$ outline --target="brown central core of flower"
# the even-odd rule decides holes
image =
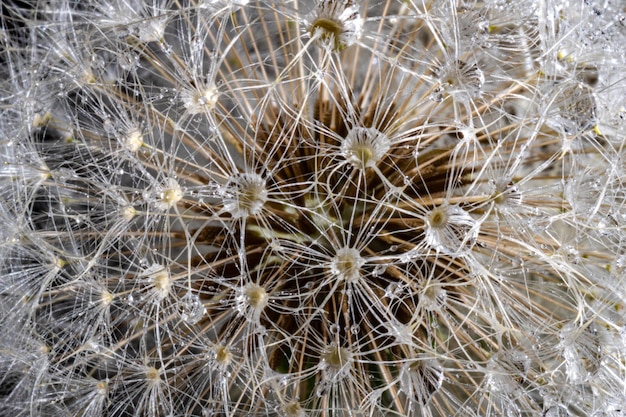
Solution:
[[[310,31],[311,35],[314,36],[319,33],[320,39],[325,42],[332,42],[334,50],[339,50],[343,48],[340,40],[341,34],[344,29],[342,24],[336,20],[325,18],[318,18],[311,24]]]
[[[357,250],[352,248],[343,248],[338,251],[336,256],[333,260],[331,266],[331,272],[343,279],[349,282],[357,280],[360,276],[360,271],[361,267],[364,262]]]
[[[253,285],[246,290],[246,294],[249,303],[252,308],[262,308],[266,305],[268,300],[268,296],[265,290],[261,287],[257,285]]]
[[[238,196],[239,204],[242,209],[250,212],[254,212],[258,210],[259,206],[263,204],[265,190],[257,184],[251,183],[241,189]]]
[[[330,347],[323,353],[322,358],[323,362],[328,366],[337,369],[343,367],[350,359],[350,353],[347,349],[340,347]]]
[[[232,355],[227,347],[221,345],[216,347],[215,352],[215,360],[217,364],[222,365],[224,366],[229,364],[232,358]]]
[[[446,224],[448,217],[444,210],[438,209],[434,209],[430,215],[428,219],[428,222],[431,227],[435,228],[439,228],[443,227]]]
[[[361,146],[356,146],[353,150],[354,153],[356,157],[361,163],[361,167],[363,168],[367,167],[369,163],[372,158],[373,154],[372,150],[369,147],[364,145],[359,145]]]

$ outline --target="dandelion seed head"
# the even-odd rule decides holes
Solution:
[[[145,368],[145,372],[146,380],[152,384],[157,384],[161,382],[161,371],[155,367],[149,366]]]
[[[215,85],[209,84],[209,85],[190,90],[183,90],[182,97],[183,105],[190,114],[202,114],[213,109],[217,104],[219,97],[219,91]]]
[[[404,325],[402,323],[394,322],[384,323],[384,327],[387,329],[387,333],[396,340],[397,343],[402,344],[409,346],[413,344],[413,332],[410,326]]]
[[[439,206],[432,209],[428,214],[426,220],[426,226],[425,241],[431,248],[453,256],[463,254],[472,247],[476,240],[478,229],[476,221],[465,211],[461,207],[455,206]]]
[[[221,345],[216,345],[213,350],[214,360],[217,366],[222,369],[226,369],[231,363],[233,359],[233,355],[231,351],[227,346]]]
[[[514,183],[510,182],[506,182],[500,181],[500,183],[493,184],[495,189],[493,195],[493,200],[499,207],[512,209],[518,206],[523,202],[522,198],[522,194],[518,187]]]
[[[135,152],[139,150],[144,143],[143,135],[142,131],[138,128],[133,128],[122,138],[122,143],[125,148],[131,152]]]
[[[234,175],[225,186],[224,208],[235,218],[246,217],[259,214],[268,198],[268,192],[265,182],[262,177],[256,174],[246,174]]]
[[[174,206],[183,196],[182,190],[180,188],[177,183],[175,184],[170,184],[173,186],[164,190],[160,193],[161,200],[165,206],[170,207]]]
[[[445,305],[447,297],[447,294],[444,288],[436,283],[430,283],[424,287],[420,293],[421,296],[420,301],[424,309],[431,311],[437,311]]]
[[[445,207],[437,207],[429,213],[427,221],[430,228],[436,229],[440,229],[446,226],[447,222],[448,222],[449,218],[448,212]]]
[[[308,31],[312,37],[318,37],[320,43],[333,51],[340,51],[351,45],[357,41],[361,35],[362,31],[362,20],[359,14],[358,7],[350,1],[344,0],[321,0],[316,5],[314,10],[308,18]]]
[[[125,222],[129,222],[136,216],[137,212],[137,211],[134,207],[130,206],[126,206],[121,209],[121,217]]]
[[[373,167],[381,160],[390,148],[390,142],[388,137],[383,133],[373,128],[355,127],[349,131],[346,137],[341,144],[341,151],[346,160],[356,168],[362,170]]]
[[[102,396],[106,396],[107,393],[109,388],[108,383],[107,381],[100,381],[96,384],[96,388],[98,395]]]
[[[49,112],[47,112],[42,115],[41,113],[35,113],[33,117],[32,123],[32,127],[35,128],[41,128],[46,126],[49,122],[53,115]]]
[[[237,310],[242,314],[246,314],[250,308],[253,312],[253,315],[257,317],[267,305],[269,301],[269,296],[265,289],[257,284],[249,283],[240,289],[240,293],[237,297]]]
[[[184,193],[180,185],[174,178],[169,178],[159,187],[158,198],[154,205],[159,209],[164,211],[172,208],[184,197]]]
[[[149,278],[154,288],[154,290],[160,299],[166,298],[170,293],[171,288],[172,284],[172,278],[170,272],[168,268],[159,264],[153,264],[142,273],[145,277]]]
[[[281,411],[280,412],[282,417],[305,417],[306,413],[298,401],[292,401],[286,404],[285,404],[280,407]]]
[[[352,352],[348,349],[344,347],[332,345],[324,349],[321,354],[319,367],[322,371],[326,372],[327,378],[332,381],[345,377],[348,373],[352,360]]]
[[[330,273],[347,282],[354,282],[360,279],[361,275],[361,267],[365,264],[365,260],[361,256],[357,249],[344,247],[338,250],[335,256],[331,261],[330,268]]]
[[[626,317],[624,205],[625,139],[623,28],[616,2],[541,0],[519,5],[500,0],[470,1],[445,0],[360,2],[333,0],[294,2],[130,0],[108,2],[59,0],[27,8],[14,1],[0,14],[0,223],[7,224],[0,247],[0,415],[169,416],[468,416],[613,415],[624,402]]]
[[[115,295],[110,292],[106,290],[103,290],[101,296],[101,303],[106,307],[111,305],[115,298]]]
[[[62,269],[68,264],[67,260],[64,259],[60,257],[57,257],[55,260],[54,264],[54,268],[58,270]]]

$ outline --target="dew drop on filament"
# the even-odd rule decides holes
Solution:
[[[181,318],[189,324],[194,324],[201,320],[204,315],[206,314],[206,310],[198,296],[192,292],[188,292],[182,297],[180,301],[181,309]]]

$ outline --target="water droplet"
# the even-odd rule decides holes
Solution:
[[[384,274],[387,268],[387,265],[385,264],[379,264],[373,269],[372,274],[372,275],[377,276]]]
[[[611,265],[610,270],[612,275],[617,276],[623,276],[626,271],[626,254],[622,254],[622,255],[617,256]]]
[[[567,134],[573,134],[585,131],[591,129],[597,122],[597,104],[591,88],[582,83],[571,83],[561,88],[556,98],[551,98],[553,105],[551,111],[552,117],[548,120],[548,124],[552,127],[562,131]]]
[[[201,320],[206,313],[206,309],[197,295],[191,292],[187,292],[180,300],[181,317],[184,321],[190,324],[194,324]]]
[[[395,282],[391,282],[391,283],[387,285],[384,296],[391,299],[398,298],[401,294],[404,289],[404,287],[400,284]]]

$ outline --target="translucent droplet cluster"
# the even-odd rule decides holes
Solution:
[[[23,417],[225,417],[235,416],[328,417],[437,417],[624,416],[626,408],[626,11],[618,1],[514,0],[308,0],[304,1],[150,0],[8,2],[0,13],[0,413]]]

